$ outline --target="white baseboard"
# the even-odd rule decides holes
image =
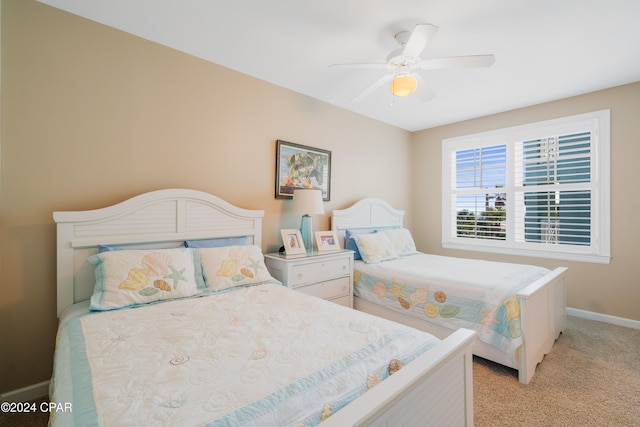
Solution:
[[[7,392],[0,395],[0,402],[23,402],[36,399],[44,396],[48,396],[49,392],[49,381],[43,381],[43,382],[24,387],[19,389]]]
[[[631,328],[636,329],[640,329],[640,321],[613,316],[567,307],[566,311],[568,315],[602,322]]]

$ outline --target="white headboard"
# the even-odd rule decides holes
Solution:
[[[354,230],[375,228],[379,229],[401,227],[403,226],[404,211],[395,209],[382,199],[374,198],[366,198],[357,202],[350,207],[342,210],[334,210],[331,219],[331,227],[338,235],[338,237],[344,248],[344,235],[346,229]]]
[[[130,248],[165,248],[179,246],[184,240],[247,236],[250,243],[261,246],[263,211],[242,209],[208,193],[186,189],[168,189],[145,193],[109,207],[88,211],[54,212],[53,216],[57,226],[57,312],[59,317],[63,310],[74,303],[89,299],[93,291],[95,280],[94,268],[85,260],[88,256],[97,253],[97,246],[101,244],[122,246]]]

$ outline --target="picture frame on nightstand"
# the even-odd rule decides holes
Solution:
[[[315,231],[316,245],[319,252],[328,252],[337,251],[341,249],[338,241],[337,234],[333,231]]]
[[[306,254],[306,249],[299,229],[281,229],[281,233],[286,255],[289,256],[300,256]]]

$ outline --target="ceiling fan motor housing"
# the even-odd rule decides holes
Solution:
[[[390,69],[396,71],[400,71],[400,69],[407,71],[417,67],[421,64],[422,60],[420,57],[414,57],[403,55],[403,48],[392,51],[387,57],[387,63]]]

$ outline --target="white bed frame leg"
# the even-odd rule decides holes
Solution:
[[[520,303],[522,328],[527,332],[521,348],[518,374],[520,383],[527,385],[534,375],[537,364],[541,362],[546,354],[550,352],[555,341],[565,329],[567,324],[565,277],[566,267],[559,267],[542,279],[547,283],[535,282],[516,295]]]

